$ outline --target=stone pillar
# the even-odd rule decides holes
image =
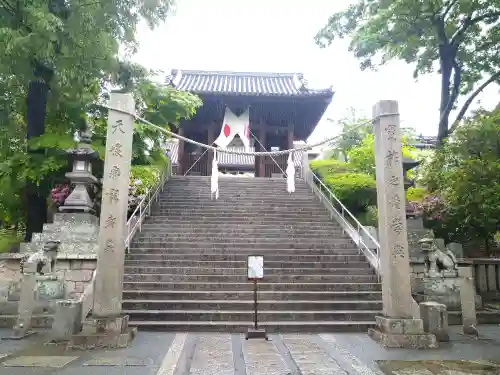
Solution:
[[[421,319],[414,319],[414,302],[411,292],[411,271],[409,262],[405,204],[405,198],[402,159],[401,136],[397,101],[380,101],[373,107],[377,195],[379,236],[381,249],[380,260],[380,270],[382,278],[383,310],[384,315],[376,318],[377,328],[369,330],[369,335],[386,347],[408,347],[417,348],[437,346],[436,337],[431,334],[425,334],[423,330],[423,324]]]
[[[293,145],[294,139],[294,128],[293,124],[289,124],[288,129],[288,133],[287,148],[289,149],[293,149],[294,147],[294,143]]]
[[[472,267],[458,267],[458,274],[462,281],[460,288],[461,307],[463,330],[464,334],[473,335],[478,335],[477,326],[475,289],[474,280],[472,272]]]
[[[184,165],[184,141],[180,139],[178,141],[178,169],[177,173],[180,177],[181,176],[183,175],[185,170]],[[184,130],[181,124],[178,131],[178,135],[184,136]]]
[[[109,109],[104,172],[99,237],[99,248],[94,289],[94,301],[92,313],[94,332],[74,336],[70,344],[71,348],[125,347],[134,336],[135,331],[128,328],[128,316],[122,316],[122,299],[128,198],[129,177],[132,153],[132,145],[134,117],[125,113],[114,111]],[[131,113],[136,110],[132,94],[110,93],[110,106]]]

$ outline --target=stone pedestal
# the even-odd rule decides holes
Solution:
[[[424,238],[434,238],[434,234],[432,230],[424,228],[423,222],[422,218],[408,218],[407,222],[409,254],[410,258],[418,260],[422,260],[425,258],[425,254],[422,250],[419,241]]]
[[[376,319],[377,327],[369,329],[368,334],[372,339],[376,341],[382,346],[388,348],[410,348],[414,349],[437,348],[438,346],[437,340],[435,335],[430,333],[425,333],[423,327],[423,321],[420,319],[391,318],[379,316]]]
[[[44,224],[44,228],[42,233],[35,233],[31,242],[21,244],[21,252],[35,252],[42,248],[46,242],[53,241],[60,241],[58,253],[58,257],[96,257],[98,250],[98,245],[99,223],[98,219],[95,215],[88,213],[59,213],[54,215],[54,222],[49,224]]]
[[[461,309],[461,286],[463,282],[462,278],[458,277],[425,277],[419,281],[417,288],[423,295],[418,296],[419,302],[434,301],[446,305],[448,310],[457,311]],[[481,307],[481,300],[480,296],[473,296],[473,302],[477,307]]]
[[[137,328],[132,328],[128,326],[128,316],[116,316],[118,317],[97,318],[90,320],[84,327],[82,333],[72,336],[68,345],[69,348],[83,350],[107,348],[108,349],[123,348],[127,347],[134,338],[137,332]]]
[[[430,301],[428,302],[424,302],[420,304],[421,319],[422,317],[424,331],[435,335],[438,341],[445,342],[449,342],[448,325],[448,315],[446,305],[435,302]]]
[[[82,305],[79,301],[67,300],[57,301],[55,311],[51,334],[52,339],[58,341],[69,340],[74,334],[78,334],[82,329]]]

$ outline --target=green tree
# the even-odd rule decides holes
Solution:
[[[68,108],[74,103],[82,104],[82,97],[97,94],[103,81],[109,81],[113,72],[117,71],[117,58],[120,45],[128,52],[133,52],[137,49],[136,28],[140,21],[145,20],[152,28],[165,19],[172,7],[172,0],[147,1],[141,0],[107,0],[93,1],[37,0],[26,2],[11,0],[0,0],[0,44],[2,48],[2,58],[0,62],[0,80],[11,82],[10,89],[16,98],[25,96],[26,136],[28,141],[45,133],[47,112],[47,104],[64,102]],[[38,184],[30,182],[25,188],[26,203],[28,208],[28,216],[26,240],[30,240],[33,232],[41,231],[46,215],[45,195]],[[29,150],[33,158],[43,155],[44,149]]]
[[[367,134],[360,144],[357,146],[352,148],[348,153],[349,164],[358,171],[375,176],[375,163],[374,140],[373,134]],[[403,156],[413,158],[414,154],[415,148],[408,143],[406,136],[402,136],[402,150]]]
[[[495,234],[500,224],[500,110],[492,113],[483,112],[479,113],[456,131],[449,141],[438,151],[433,159],[426,167],[424,181],[429,191],[443,199],[446,209],[442,219],[443,225],[450,229],[456,240],[464,241],[479,238],[485,241],[487,247]]]
[[[330,145],[329,156],[340,159],[341,158],[347,161],[348,152],[354,147],[359,145],[367,134],[369,134],[373,132],[369,119],[359,117],[354,108],[350,108],[350,114],[337,121],[327,119],[327,121],[332,122],[336,128],[339,128],[341,132],[339,137]]]
[[[500,81],[500,0],[393,0],[360,0],[355,4],[350,5],[346,10],[333,14],[326,25],[316,34],[316,42],[322,46],[327,46],[336,38],[351,37],[350,49],[361,62],[361,69],[373,68],[396,59],[415,64],[414,77],[437,70],[441,77],[440,117],[438,124],[438,139],[441,144],[457,127],[475,97],[491,83]],[[450,123],[450,112],[455,108],[459,95],[468,95],[455,120]]]

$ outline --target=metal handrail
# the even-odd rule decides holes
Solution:
[[[125,240],[125,245],[128,254],[128,249],[131,241],[137,230],[142,231],[142,223],[144,220],[146,214],[149,215],[151,214],[151,206],[154,201],[158,201],[159,194],[163,189],[165,184],[169,179],[171,175],[171,160],[169,160],[167,168],[163,170],[160,176],[159,183],[155,188],[150,190],[137,206],[130,217],[127,223],[127,236]]]
[[[304,180],[312,190],[316,192],[320,200],[324,201],[332,214],[337,220],[344,230],[358,246],[359,251],[363,253],[380,278],[381,274],[380,261],[380,243],[371,234],[356,218],[334,194],[307,165],[302,167],[304,168]],[[364,242],[367,237],[372,243],[376,250],[375,252]],[[332,202],[335,202],[340,208],[340,212],[335,206]]]

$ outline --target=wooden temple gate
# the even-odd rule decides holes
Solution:
[[[304,141],[308,138],[330,103],[333,95],[331,88],[323,90],[313,90],[309,89],[301,74],[267,73],[250,73],[187,71],[173,70],[168,83],[179,90],[192,92],[200,96],[204,104],[192,119],[181,123],[178,133],[204,144],[212,144],[221,132],[226,107],[236,114],[249,110],[249,125],[254,151],[266,151],[294,149],[294,141]],[[250,156],[227,154],[219,159],[219,170],[223,169],[254,173],[256,177],[271,177],[277,174],[283,175],[287,167],[288,155],[266,156]],[[201,148],[179,140],[177,174],[210,175],[213,152]],[[237,141],[232,147],[242,147]]]

